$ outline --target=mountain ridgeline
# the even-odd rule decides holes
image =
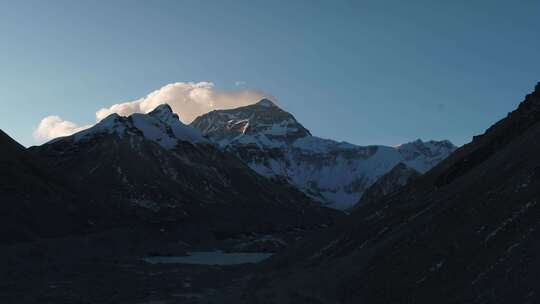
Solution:
[[[290,114],[280,108],[270,100],[265,99],[255,104],[235,109],[213,111],[197,118],[191,125],[199,130],[207,137],[225,150],[235,155],[259,174],[284,183],[288,183],[296,187],[313,199],[325,205],[339,209],[347,209],[356,204],[366,189],[401,162],[420,173],[425,173],[457,148],[448,141],[432,141],[424,142],[419,140],[396,147],[382,146],[361,146],[315,137]]]
[[[56,139],[41,146],[29,148],[31,153],[67,175],[74,181],[90,189],[115,210],[116,223],[140,222],[169,226],[187,222],[205,223],[205,229],[226,235],[254,231],[272,231],[295,227],[312,227],[331,221],[337,213],[312,203],[303,193],[287,185],[278,185],[257,174],[232,155],[222,151],[202,136],[199,131],[181,123],[168,105],[163,105],[148,114],[134,114],[128,117],[112,114],[94,126],[70,136]]]
[[[311,303],[335,304],[380,303],[540,303],[540,203],[540,82],[515,110],[458,150],[449,141],[415,141],[398,146],[360,146],[315,137],[291,115],[269,100],[236,109],[213,111],[198,118],[190,125],[184,125],[166,103],[145,114],[138,113],[125,117],[113,114],[86,130],[26,149],[0,130],[0,251],[2,291],[0,297],[1,303],[69,303],[81,300],[98,303],[139,303],[141,299],[163,303],[248,303],[252,304]],[[276,253],[262,264],[220,267],[212,260],[210,265],[147,265],[141,257],[179,255],[185,258],[201,249],[209,256]],[[88,284],[99,285],[96,293],[88,294]]]

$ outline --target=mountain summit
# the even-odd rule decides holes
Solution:
[[[309,131],[305,128],[289,113],[284,111],[271,101],[267,99],[263,99],[257,103],[247,106],[229,110],[217,110],[201,116],[194,120],[191,125],[202,132],[206,136],[223,147],[237,145],[253,145],[263,149],[274,148],[278,148],[289,145],[297,139],[310,135]]]
[[[292,184],[314,199],[329,206],[340,209],[349,208],[357,202],[365,190],[379,178],[401,162],[421,173],[426,172],[457,148],[448,141],[431,141],[425,142],[418,140],[398,147],[378,146],[361,146],[315,137],[289,113],[283,110],[270,100],[264,99],[255,104],[234,109],[213,111],[197,118],[191,125],[201,131],[203,135],[215,142],[224,149],[233,153],[254,170],[264,176]]]
[[[268,99],[263,99],[261,100],[257,103],[255,104],[259,106],[270,107],[277,107],[275,103]]]

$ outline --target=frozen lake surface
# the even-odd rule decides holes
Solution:
[[[188,264],[211,265],[231,265],[255,263],[260,262],[270,257],[273,253],[227,253],[220,251],[213,251],[211,252],[188,252],[188,256],[160,256],[143,258],[143,261],[153,264],[168,264],[172,263],[179,264]]]

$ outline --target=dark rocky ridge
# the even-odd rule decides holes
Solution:
[[[92,200],[92,196],[81,187],[73,182],[62,173],[39,159],[28,153],[26,149],[0,130],[0,244],[14,243],[24,241],[29,241],[44,237],[56,237],[85,232],[93,229],[100,224],[100,218],[107,213],[107,209]]]

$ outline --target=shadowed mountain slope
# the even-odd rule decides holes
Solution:
[[[252,281],[250,303],[535,303],[540,302],[540,261],[537,257],[540,253],[540,105],[540,83],[513,112],[454,153],[433,169],[401,190],[375,203],[362,206],[343,222],[319,237],[302,243],[281,256],[277,256],[267,264],[268,273]]]
[[[54,237],[83,232],[99,221],[99,212],[105,212],[97,204],[91,201],[82,188],[73,183],[61,173],[27,152],[26,149],[0,130],[0,244],[31,240],[41,237]]]

